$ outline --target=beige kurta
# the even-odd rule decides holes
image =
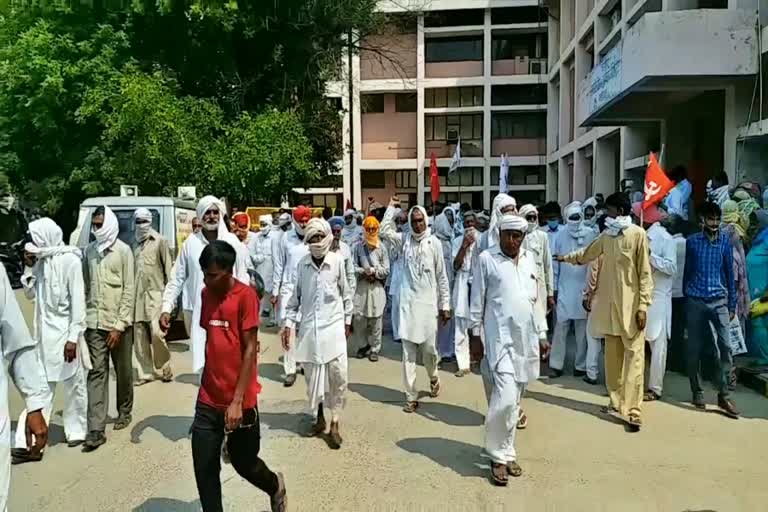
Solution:
[[[135,278],[135,288],[136,304],[134,316],[134,322],[151,322],[159,317],[162,307],[162,297],[166,284],[170,278],[173,261],[168,241],[152,229],[147,239],[134,247],[134,258],[136,267]]]
[[[638,333],[634,315],[638,311],[647,311],[650,304],[653,287],[649,257],[649,248],[645,230],[632,224],[616,237],[604,233],[583,249],[564,256],[564,262],[584,265],[604,254],[604,263],[599,274],[596,295],[601,307],[592,310],[592,326],[594,331],[609,335],[632,338]]]

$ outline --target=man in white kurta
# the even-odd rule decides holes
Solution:
[[[193,312],[194,280],[188,279],[183,287],[182,294],[181,304],[186,333],[191,339]],[[192,221],[192,232],[190,236],[197,234],[202,230],[202,225],[198,217],[194,217]]]
[[[358,212],[353,209],[347,209],[344,214],[344,220],[345,224],[342,231],[341,238],[352,250],[355,245],[361,241],[363,237],[363,230],[361,225],[358,225],[357,220]]]
[[[532,204],[527,204],[519,209],[519,215],[527,221],[527,232],[522,244],[522,248],[533,255],[537,268],[538,293],[535,308],[539,338],[546,338],[548,330],[546,318],[548,311],[554,307],[554,277],[551,253],[547,234],[539,229],[538,211]]]
[[[350,247],[341,240],[341,233],[344,225],[344,221],[342,217],[331,217],[328,221],[330,225],[334,239],[330,250],[340,255],[344,260],[345,272],[349,286],[350,286],[353,297],[356,290],[357,281],[352,254]]]
[[[298,206],[293,213],[293,229],[285,233],[281,241],[273,252],[273,304],[277,306],[277,317],[279,326],[284,330],[286,322],[286,312],[285,308],[293,293],[298,265],[300,260],[308,253],[308,248],[304,241],[305,237],[304,229],[311,217],[311,211],[305,206]],[[284,386],[289,387],[295,383],[297,368],[295,353],[295,339],[284,348],[283,359],[283,366],[285,375]],[[295,329],[290,331],[295,335]]]
[[[421,352],[424,365],[430,380],[430,396],[437,397],[440,391],[440,382],[437,371],[437,358],[436,337],[438,318],[445,324],[450,318],[450,296],[448,280],[445,268],[441,243],[431,235],[427,223],[427,214],[422,206],[412,206],[408,217],[409,231],[408,235],[397,232],[394,217],[399,201],[397,197],[393,197],[382,221],[380,236],[391,244],[394,250],[400,252],[403,259],[403,269],[399,292],[398,307],[399,325],[394,337],[402,341],[403,353],[403,374],[406,399],[405,412],[412,413],[418,408],[416,384],[416,355]]]
[[[399,300],[400,288],[402,280],[403,264],[402,251],[396,246],[390,243],[388,239],[382,239],[388,248],[390,264],[390,279],[389,288],[390,310],[391,322],[393,337],[393,341],[400,344],[401,340],[395,335],[399,335]],[[394,214],[397,233],[403,233],[403,229],[407,229],[407,213],[397,207]]]
[[[455,234],[453,225],[454,211],[449,207],[445,207],[442,213],[436,216],[433,225],[431,229],[433,234],[441,244],[444,262],[444,266],[448,280],[450,294],[453,286],[454,274],[453,264],[452,245]],[[438,354],[442,363],[448,363],[453,361],[455,357],[454,337],[455,333],[455,326],[452,320],[446,324],[438,326],[437,341]]]
[[[262,278],[266,295],[272,295],[274,282],[272,253],[274,244],[279,243],[280,237],[280,231],[272,226],[272,219],[271,215],[267,214],[259,217],[260,231],[253,236],[249,245],[249,251],[254,268]],[[275,326],[275,319],[274,308],[269,300],[265,296],[265,300],[260,301],[261,316],[266,316],[268,320],[265,326],[270,327]]]
[[[27,263],[34,266],[27,266],[21,280],[26,297],[34,301],[33,337],[36,343],[40,358],[44,365],[51,398],[42,411],[45,421],[49,423],[53,405],[54,394],[59,383],[64,394],[63,419],[65,436],[69,447],[82,445],[87,433],[87,400],[86,365],[90,366],[89,360],[84,360],[81,339],[85,329],[85,299],[81,255],[79,248],[64,245],[62,229],[50,218],[43,218],[30,223],[28,227],[32,241],[25,246]],[[27,411],[23,410],[19,416],[14,445],[14,463],[30,461],[25,432]]]
[[[224,222],[225,207],[223,203],[213,196],[205,196],[198,202],[196,213],[202,224],[202,230],[188,237],[180,250],[163,294],[160,321],[160,327],[166,331],[170,328],[171,314],[174,310],[179,296],[191,280],[190,294],[193,316],[190,333],[193,361],[193,372],[199,374],[204,368],[206,333],[200,326],[201,294],[204,287],[203,273],[198,260],[203,250],[212,240],[224,240],[235,248],[237,255],[233,274],[238,281],[250,286],[250,277],[248,273],[248,251],[235,235],[229,232]]]
[[[470,373],[470,351],[469,344],[470,319],[469,302],[472,277],[472,268],[478,253],[478,233],[475,229],[476,218],[474,213],[468,211],[464,216],[464,235],[453,240],[452,254],[453,256],[451,264],[455,272],[452,293],[452,306],[455,323],[455,352],[458,368],[456,377],[462,377]]]
[[[574,375],[580,377],[586,376],[587,339],[586,334],[587,312],[583,307],[582,293],[587,279],[587,267],[556,262],[553,264],[554,288],[557,296],[556,319],[552,342],[552,349],[549,365],[553,372],[552,377],[559,377],[563,374],[566,352],[566,341],[571,325],[573,325],[576,347]],[[565,208],[566,227],[558,232],[553,241],[552,251],[553,255],[563,255],[586,248],[598,236],[593,230],[584,226],[581,204],[577,201],[570,204]]]
[[[310,435],[321,435],[326,427],[323,405],[331,412],[330,439],[332,448],[338,449],[342,441],[339,428],[339,419],[347,386],[347,338],[350,333],[353,307],[351,294],[344,268],[344,261],[341,255],[330,251],[333,240],[330,225],[324,219],[314,218],[305,227],[305,238],[310,252],[299,261],[296,272],[296,279],[291,296],[286,307],[286,321],[282,339],[284,347],[291,344],[291,332],[298,327],[296,338],[296,359],[304,365],[310,414],[315,418]]]
[[[499,244],[480,254],[473,270],[473,282],[470,308],[472,326],[483,325],[485,334],[482,370],[488,405],[485,426],[485,450],[492,462],[491,468],[492,478],[497,485],[507,485],[508,475],[519,476],[523,473],[518,463],[514,444],[519,412],[519,403],[525,385],[539,376],[539,342],[545,351],[548,342],[539,339],[534,309],[538,291],[536,264],[532,254],[520,248],[527,229],[526,219],[513,214],[506,214],[499,220],[500,238]]]
[[[666,214],[654,205],[645,210],[644,223],[646,227],[650,250],[650,263],[653,281],[652,301],[648,309],[645,337],[651,348],[651,360],[648,387],[644,397],[644,401],[658,400],[662,396],[664,375],[666,370],[667,344],[671,333],[672,313],[672,289],[678,273],[676,243],[663,224]],[[638,203],[634,213],[638,216],[640,207]]]
[[[51,401],[51,392],[48,384],[44,366],[41,360],[37,343],[30,335],[26,323],[16,299],[4,267],[0,264],[0,348],[5,359],[0,366],[0,511],[5,512],[9,491],[11,472],[11,424],[8,407],[8,377],[10,376],[25,402],[27,413],[26,426],[33,435],[33,445],[27,447],[32,456],[38,458],[47,441],[48,430],[43,411]]]

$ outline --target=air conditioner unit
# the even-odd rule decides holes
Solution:
[[[194,201],[196,198],[196,186],[181,186],[177,188],[177,197],[181,199]]]
[[[448,128],[446,131],[446,136],[448,145],[449,144],[454,144],[458,143],[459,133],[459,129],[457,128]]]
[[[531,60],[529,63],[529,74],[545,74],[547,71],[547,66],[546,62],[542,59],[538,59],[536,60]]]
[[[120,185],[120,197],[135,197],[139,195],[138,191],[138,187],[134,185]]]

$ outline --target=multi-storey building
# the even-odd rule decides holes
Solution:
[[[343,116],[344,156],[338,186],[295,190],[318,206],[343,207],[349,198],[356,207],[365,207],[370,197],[385,205],[395,192],[411,203],[431,204],[429,161],[434,152],[440,173],[442,202],[464,201],[476,207],[488,207],[498,190],[501,155],[507,154],[509,190],[521,201],[543,201],[546,194],[546,129],[548,50],[546,10],[535,0],[403,0],[381,3],[382,10],[401,14],[402,21],[394,28],[364,39],[361,51],[343,64],[342,80],[329,84],[329,95],[338,97]],[[461,145],[461,168],[449,177],[447,171],[459,137]]]
[[[768,127],[764,118],[761,65],[765,60],[762,28],[768,13],[768,0],[541,0],[549,14],[549,39],[547,195],[563,204],[573,199],[582,199],[597,192],[610,193],[618,189],[623,179],[633,180],[635,190],[641,189],[649,151],[661,152],[665,169],[681,164],[687,168],[697,202],[703,199],[706,180],[724,169],[732,183],[749,177],[764,182],[766,175],[761,164]]]

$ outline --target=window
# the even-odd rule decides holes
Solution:
[[[118,238],[122,241],[130,246],[134,245],[135,239],[134,235],[135,223],[133,216],[135,209],[131,208],[131,209],[118,209],[113,210],[118,220],[119,230]],[[152,220],[151,222],[152,228],[158,231],[160,230],[159,219],[160,217],[158,209],[150,209],[152,216]]]
[[[527,84],[525,85],[500,85],[492,86],[491,95],[491,105],[543,105],[547,104],[547,84]]]
[[[546,57],[537,48],[545,38],[543,34],[509,34],[507,35],[494,37],[492,41],[492,60],[513,59],[517,57],[524,57],[535,58]]]
[[[407,170],[409,171],[395,171],[395,188],[400,189],[417,188],[418,184],[417,171]]]
[[[445,192],[440,194],[438,201],[440,204],[444,205],[457,202],[462,204],[466,203],[470,205],[472,209],[480,209],[483,205],[483,192]],[[427,207],[431,207],[433,203],[431,197],[431,193],[426,193],[424,204]]]
[[[361,170],[362,184],[362,188],[366,188],[377,189],[386,188],[386,171],[374,170]]]
[[[476,87],[444,88],[425,89],[425,108],[467,107],[483,106],[483,86]]]
[[[408,93],[406,94],[395,94],[395,102],[396,112],[417,112],[417,97],[416,93]]]
[[[510,185],[520,186],[531,185],[541,185],[546,184],[546,171],[544,166],[511,166],[508,171],[507,182]],[[492,186],[498,186],[499,182],[499,177],[500,167],[497,166],[490,169],[491,177],[490,182]],[[517,191],[514,196],[517,198]]]
[[[483,167],[461,167],[449,176],[448,173],[448,168],[438,168],[439,181],[441,186],[483,186]],[[431,175],[427,166],[424,173],[424,183],[427,188],[431,185]]]
[[[448,140],[447,133],[450,130],[456,130],[463,140],[481,140],[483,135],[482,124],[483,114],[464,114],[460,115],[429,115],[425,117],[425,139],[429,141],[431,140],[442,141]]]
[[[527,6],[525,7],[492,8],[491,13],[491,21],[493,25],[504,24],[532,23],[539,22],[547,22],[547,9],[539,6]]]
[[[367,95],[361,95],[360,99],[361,103],[361,109],[362,113],[384,113],[384,94],[369,94]]]
[[[517,138],[538,138],[546,136],[546,118],[545,114],[497,114],[493,115],[491,123],[492,135],[492,139]]]
[[[428,39],[425,43],[425,59],[427,63],[440,62],[473,61],[483,61],[483,41],[482,36],[466,36],[464,37],[458,37],[438,38]]]
[[[469,26],[476,25],[484,25],[484,11],[481,9],[462,9],[458,10],[432,11],[425,13],[424,20],[425,27]]]

